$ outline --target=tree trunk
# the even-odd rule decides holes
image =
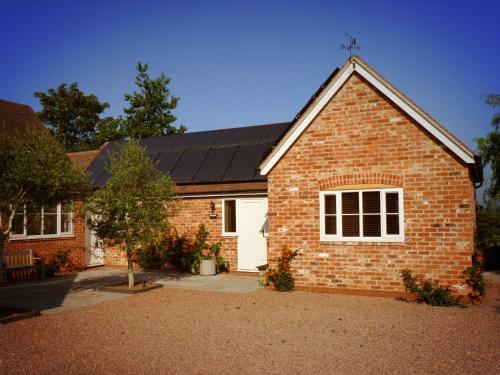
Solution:
[[[5,280],[4,275],[4,251],[5,241],[6,237],[1,227],[0,228],[0,285],[4,284]]]
[[[127,249],[127,253],[128,271],[128,287],[131,288],[135,285],[134,279],[133,264],[132,257],[132,253],[131,249]]]

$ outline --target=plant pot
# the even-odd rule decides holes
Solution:
[[[213,259],[203,259],[200,264],[200,275],[202,276],[206,276],[215,275],[216,273],[216,269],[215,260]]]

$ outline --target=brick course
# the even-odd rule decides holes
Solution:
[[[302,255],[293,261],[293,271],[298,286],[358,290],[403,291],[400,270],[410,268],[418,274],[438,280],[444,284],[464,284],[462,272],[470,264],[475,217],[475,193],[468,167],[456,158],[422,128],[390,102],[359,75],[354,73],[268,175],[269,213],[269,259],[277,258],[282,245],[287,244],[293,249],[302,248]],[[345,186],[395,186],[404,188],[405,242],[401,243],[320,242],[319,215],[319,191]]]

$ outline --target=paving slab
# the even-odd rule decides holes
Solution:
[[[17,282],[0,287],[0,306],[24,309],[43,312],[43,314],[52,313],[64,310],[77,308],[102,302],[127,297],[127,294],[100,290],[104,286],[124,282],[128,279],[126,269],[99,268],[53,278],[42,281]],[[223,292],[246,293],[253,291],[259,288],[257,276],[245,276],[226,274],[221,274],[213,276],[205,276],[159,272],[136,272],[135,277],[138,282],[145,281],[162,285],[168,288],[188,289]]]
[[[212,276],[206,276],[192,275],[177,279],[171,278],[164,280],[157,280],[156,283],[162,283],[166,288],[187,289],[222,292],[247,293],[260,289],[258,282],[258,276],[253,275],[249,276],[225,274],[219,274]]]

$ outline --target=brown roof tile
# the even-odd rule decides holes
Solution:
[[[84,151],[67,153],[68,156],[71,162],[75,165],[81,167],[85,169],[89,166],[98,154],[100,152],[100,148],[96,150]]]
[[[44,130],[46,129],[41,121],[31,107],[27,105],[12,102],[0,99],[0,132],[4,132],[11,135],[18,133],[25,134],[29,128],[33,129]]]

